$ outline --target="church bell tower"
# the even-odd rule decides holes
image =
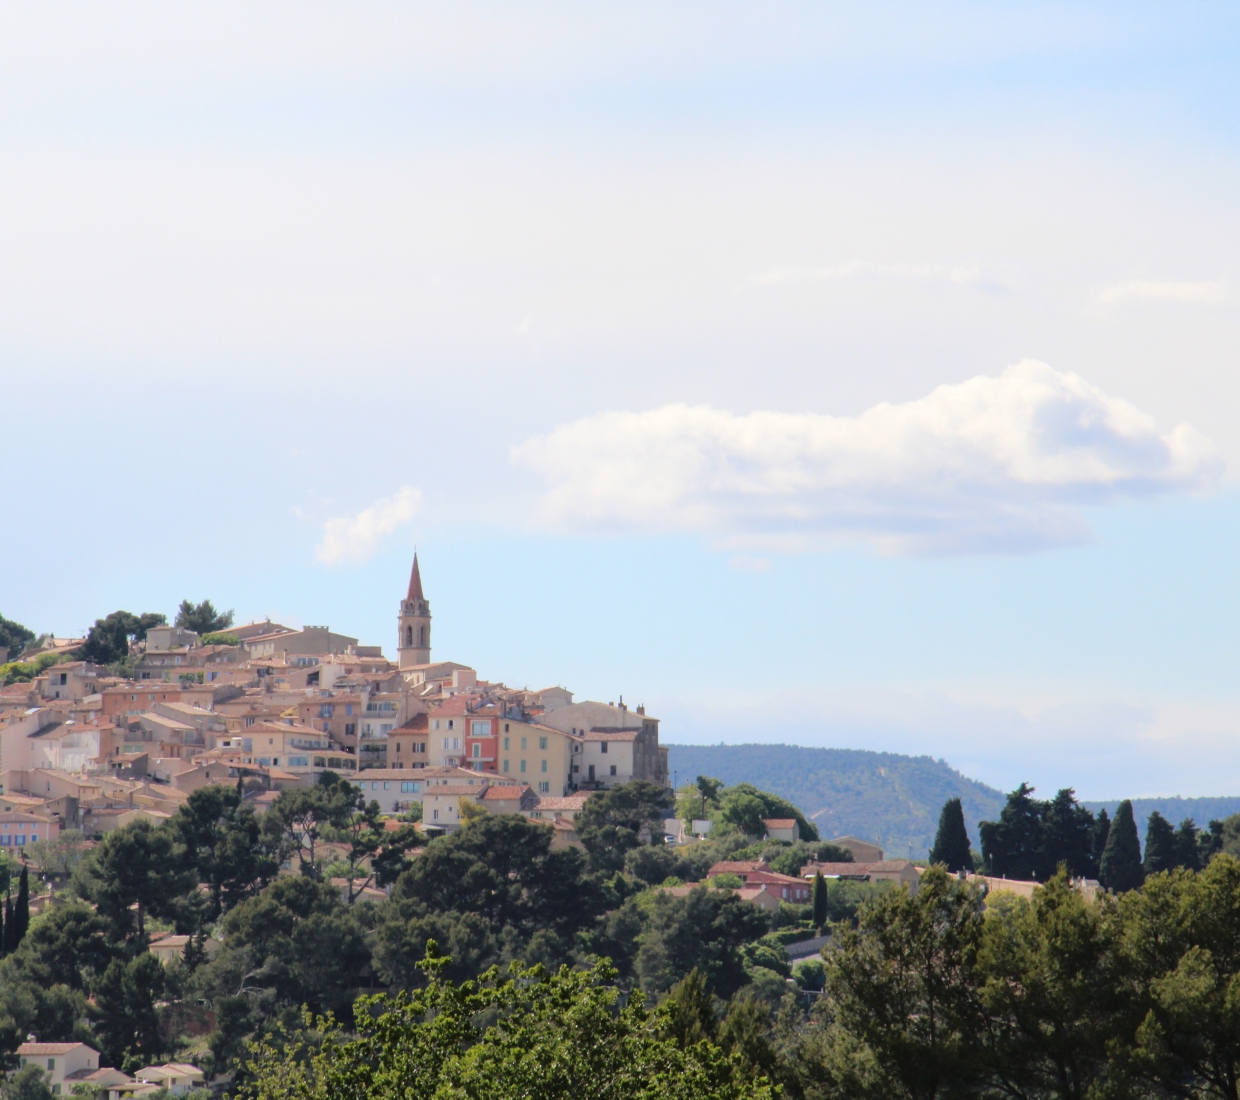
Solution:
[[[430,649],[431,615],[428,602],[424,596],[416,550],[406,599],[401,600],[398,622],[398,656],[399,666],[402,670],[430,663]]]

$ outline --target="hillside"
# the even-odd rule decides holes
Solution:
[[[1171,823],[1176,826],[1186,818],[1192,818],[1199,827],[1205,828],[1212,819],[1223,820],[1234,814],[1240,813],[1240,797],[1203,797],[1193,798],[1172,797],[1168,798],[1132,798],[1133,811],[1141,841],[1143,847],[1148,819],[1152,812],[1157,811]],[[1104,807],[1113,818],[1119,800],[1104,801],[1089,801],[1082,803],[1095,812]]]
[[[670,745],[669,764],[681,784],[703,773],[729,784],[748,782],[789,799],[815,821],[823,838],[847,834],[878,841],[890,857],[924,857],[932,844],[942,806],[949,797],[961,797],[971,840],[978,847],[977,821],[994,819],[1004,804],[1005,794],[961,775],[942,760],[860,750],[812,748],[787,745],[743,744],[702,746]]]

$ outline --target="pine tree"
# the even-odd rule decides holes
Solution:
[[[961,799],[956,797],[948,800],[943,806],[934,845],[930,850],[929,857],[931,864],[943,864],[949,872],[973,871],[973,864],[969,840],[964,818]]]
[[[1100,882],[1110,890],[1122,892],[1137,888],[1142,884],[1144,877],[1141,864],[1141,850],[1130,800],[1124,800],[1118,806],[1115,817],[1110,827],[1100,866]]]
[[[1175,831],[1170,823],[1155,809],[1148,819],[1143,867],[1145,875],[1171,870],[1181,863]]]
[[[1192,818],[1186,818],[1178,827],[1175,834],[1177,849],[1177,865],[1196,871],[1202,867],[1200,833]]]
[[[812,905],[812,924],[821,931],[825,926],[828,918],[828,897],[826,881],[821,872],[817,872],[813,882]]]

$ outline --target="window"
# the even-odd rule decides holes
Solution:
[[[401,786],[401,793],[417,793],[420,789],[420,783],[416,781],[402,781]]]
[[[539,748],[544,750],[547,748],[548,740],[546,736],[539,736]]]
[[[452,746],[451,746],[453,750],[460,750],[460,738],[453,738],[452,741]]]
[[[544,794],[549,793],[549,782],[545,781],[540,781],[538,785],[539,792]]]
[[[442,748],[445,750],[449,749],[450,745],[449,744],[450,739],[446,737],[442,739]]]
[[[433,728],[436,730],[440,729],[440,722],[437,718],[433,723]]]
[[[509,732],[509,723],[505,722],[507,723],[504,723],[504,731],[505,733]]]
[[[610,768],[610,775],[614,777],[617,773],[617,768],[614,764]]]
[[[482,749],[481,743],[475,742],[472,747],[473,751],[472,754],[474,758],[481,758],[481,747]]]
[[[600,752],[604,754],[608,753],[608,743],[604,740],[600,745]]]
[[[477,737],[485,737],[490,736],[490,722],[485,720],[481,721],[474,720],[471,724],[471,735]]]
[[[350,703],[345,705],[346,716],[352,716],[353,712],[353,705]]]
[[[448,719],[447,728],[451,730],[454,728],[454,719]]]
[[[526,772],[526,760],[522,759],[520,762],[520,772]]]
[[[332,717],[333,711],[333,705],[329,703],[325,703],[320,705],[320,718],[328,718]]]
[[[502,771],[506,773],[509,772],[509,760],[505,758],[502,762]]]
[[[47,1061],[47,1069],[50,1071],[54,1071],[55,1067],[55,1059],[50,1057]]]
[[[544,758],[541,762],[541,766],[540,770],[545,774],[548,770],[548,761]]]
[[[390,788],[390,782],[386,781],[383,784],[383,789],[385,790],[389,790]]]
[[[521,741],[521,749],[524,750],[527,748],[527,738],[522,736]]]
[[[439,816],[439,812],[437,808],[432,811],[432,819],[437,820]]]
[[[378,781],[371,781],[371,790],[378,790]]]
[[[510,747],[510,737],[503,737],[503,747],[505,751],[508,751]]]

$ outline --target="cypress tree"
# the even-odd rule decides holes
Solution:
[[[1106,809],[1101,807],[1095,820],[1093,834],[1092,856],[1094,877],[1098,876],[1102,858],[1110,828],[1110,819]]]
[[[820,872],[816,872],[814,880],[812,898],[812,922],[817,929],[822,930],[827,923],[828,915],[828,898],[826,881]]]
[[[973,862],[960,798],[956,797],[948,800],[943,806],[934,845],[930,850],[929,859],[932,864],[943,864],[949,872],[973,871]]]
[[[1196,871],[1201,869],[1202,864],[1200,856],[1201,845],[1199,831],[1192,818],[1186,818],[1178,827],[1175,834],[1177,849],[1177,865]]]
[[[1148,818],[1143,868],[1145,875],[1171,870],[1181,864],[1176,835],[1172,826],[1156,809]]]
[[[1142,884],[1144,877],[1141,864],[1141,850],[1130,800],[1124,800],[1119,805],[1109,831],[1100,866],[1100,882],[1110,890],[1122,892],[1137,888]]]
[[[24,937],[29,926],[29,891],[28,868],[23,865],[19,881],[19,888],[16,902],[14,906],[12,920],[15,927],[14,934],[14,949],[18,946]]]
[[[3,946],[4,955],[10,954],[15,948],[14,934],[16,930],[11,895],[6,895],[4,907]]]

